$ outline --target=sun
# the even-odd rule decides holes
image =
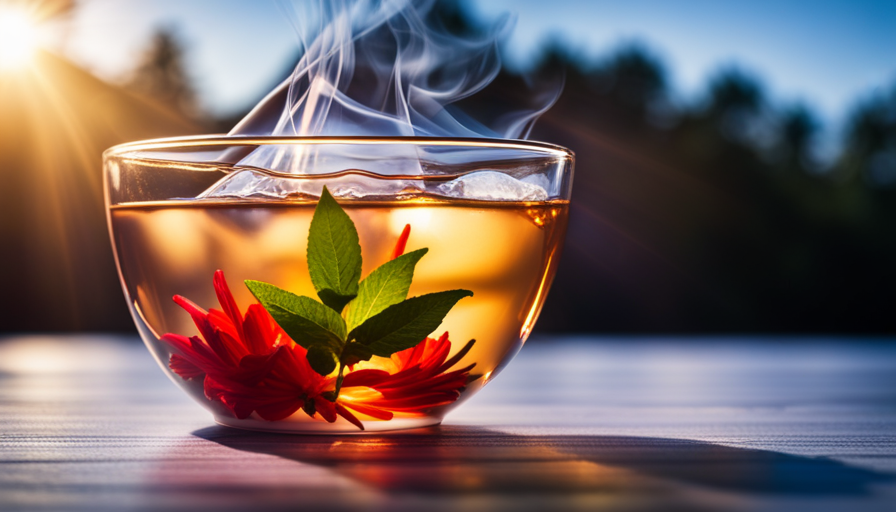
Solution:
[[[39,42],[39,33],[36,21],[27,10],[13,6],[0,6],[0,72],[18,69],[27,66],[31,61]]]

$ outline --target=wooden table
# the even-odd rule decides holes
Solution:
[[[0,342],[0,510],[311,509],[340,510],[788,510],[896,511],[896,344],[893,340],[805,339],[570,338],[536,340],[485,390],[452,414],[441,428],[390,435],[350,436],[299,436],[249,433],[215,426],[207,413],[173,386],[136,340],[96,337],[11,337]]]

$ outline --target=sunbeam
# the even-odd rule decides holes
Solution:
[[[19,69],[28,65],[31,61],[36,49],[39,45],[39,32],[36,20],[29,11],[16,5],[0,5],[0,72],[6,72]]]

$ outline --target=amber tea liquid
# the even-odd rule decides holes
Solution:
[[[405,224],[412,225],[407,251],[426,247],[430,249],[417,266],[409,296],[460,288],[475,292],[458,303],[434,334],[449,331],[454,352],[470,339],[477,339],[474,349],[463,359],[463,364],[477,363],[475,373],[484,375],[475,386],[484,384],[498,367],[518,350],[537,318],[554,275],[567,220],[568,202],[531,203],[439,201],[431,200],[385,202],[339,201],[358,229],[363,258],[362,278],[387,260]],[[301,202],[223,201],[194,200],[115,205],[110,210],[112,233],[120,269],[134,312],[156,338],[166,333],[198,334],[188,314],[171,300],[174,295],[183,295],[204,308],[219,308],[212,284],[213,272],[222,269],[242,310],[255,301],[242,282],[247,279],[266,281],[303,296],[317,297],[308,274],[306,259],[307,236],[316,201]],[[167,363],[168,351],[161,343],[151,347],[160,360]]]

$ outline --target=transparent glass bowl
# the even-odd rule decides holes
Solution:
[[[421,427],[440,423],[444,415],[489,382],[523,345],[538,317],[557,267],[568,215],[574,159],[569,150],[548,144],[510,140],[346,137],[294,138],[272,137],[250,138],[212,136],[144,141],[112,147],[104,155],[106,202],[110,233],[125,296],[141,337],[166,374],[224,425],[258,430],[300,432],[361,432]],[[309,225],[319,196],[325,185],[356,226],[362,251],[362,278],[394,256],[401,233],[410,225],[405,251],[429,248],[415,270],[408,297],[452,289],[473,291],[449,312],[440,326],[417,346],[389,357],[375,357],[347,368],[341,391],[334,401],[335,375],[323,376],[309,370],[304,349],[293,342],[255,300],[243,280],[265,281],[294,293],[318,299],[308,272],[306,255]]]

